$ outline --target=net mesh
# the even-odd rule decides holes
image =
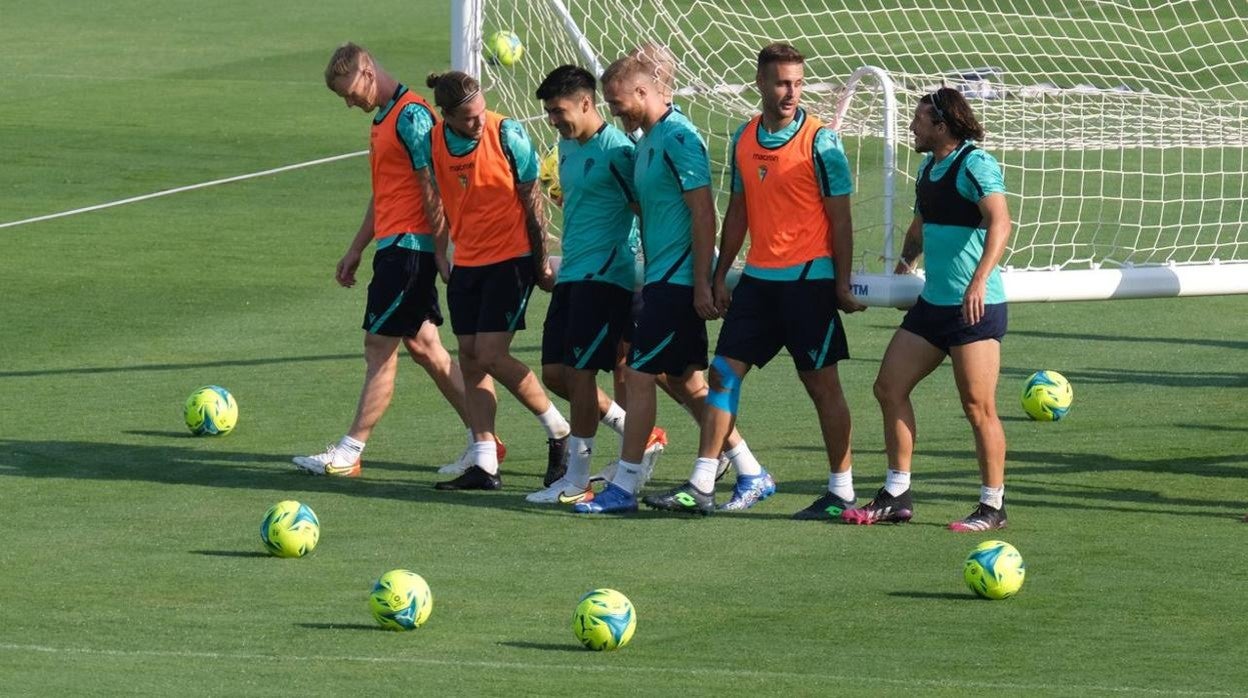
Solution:
[[[839,125],[855,176],[854,216],[858,269],[880,270],[886,226],[898,245],[912,214],[914,177],[921,157],[909,148],[908,124],[917,98],[942,84],[959,88],[970,100],[988,133],[982,144],[1004,167],[1014,228],[1003,264],[1021,269],[1086,268],[1169,263],[1190,264],[1248,260],[1248,184],[1248,3],[1199,0],[1023,0],[775,2],[484,0],[483,32],[514,30],[525,46],[525,56],[511,66],[485,64],[483,79],[493,108],[525,121],[535,141],[550,149],[556,140],[533,93],[547,71],[565,62],[593,67],[567,29],[564,8],[602,68],[643,41],[666,44],[678,60],[676,100],[707,137],[721,211],[728,192],[726,146],[735,129],[758,110],[753,82],[757,51],[770,41],[785,40],[807,55],[805,106],[828,122],[843,99],[848,109]],[[892,226],[885,225],[884,103],[879,88],[867,81],[850,94],[843,85],[854,70],[865,64],[885,69],[895,84],[898,108],[893,118],[898,141]]]

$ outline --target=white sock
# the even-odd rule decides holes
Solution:
[[[737,446],[725,452],[724,456],[727,456],[737,470],[738,476],[755,476],[761,474],[762,470],[762,466],[753,455],[746,442],[743,439]],[[712,483],[714,472],[712,469]]]
[[[570,435],[570,425],[552,402],[547,410],[543,413],[537,416],[538,420],[546,431],[549,438],[562,438]]]
[[[624,433],[626,414],[625,410],[613,401],[607,411],[605,415],[601,418],[600,423],[609,428],[623,438]]]
[[[718,458],[698,458],[695,462],[694,468],[690,480],[694,487],[702,492],[714,492],[715,475],[718,464]]]
[[[612,480],[613,484],[631,493],[635,493],[642,475],[643,467],[641,464],[620,460],[615,475]]]
[[[498,474],[499,467],[496,442],[492,440],[475,442],[472,446],[472,463],[488,473],[493,474]]]
[[[337,446],[335,462],[341,458],[341,462],[336,462],[335,465],[342,466],[351,465],[359,459],[365,446],[365,442],[353,438],[348,435],[344,435]]]
[[[855,493],[853,485],[852,468],[840,473],[833,472],[829,474],[828,487],[828,491],[845,501],[853,502],[855,499]]]
[[[584,437],[570,436],[568,444],[568,458],[565,478],[577,487],[584,488],[588,486],[590,474],[590,461],[594,446],[594,437]]]
[[[891,469],[887,470],[884,488],[891,496],[898,496],[909,490],[911,475],[909,471],[902,471]]]
[[[981,486],[981,491],[980,502],[999,510],[1003,507],[1004,485],[996,488],[990,488],[985,486]]]

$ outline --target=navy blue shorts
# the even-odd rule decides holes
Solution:
[[[787,349],[798,372],[822,369],[848,357],[847,340],[837,307],[834,280],[767,281],[743,274],[732,295],[732,300],[721,329],[715,354],[760,367],[765,366],[783,347]]]
[[[557,284],[554,288],[543,328],[541,364],[545,365],[560,364],[577,369],[612,371],[616,365],[618,344],[632,323],[631,310],[632,292],[614,284],[592,281],[577,281]]]
[[[447,293],[453,333],[457,335],[471,335],[487,332],[512,332],[525,329],[525,310],[534,286],[535,272],[531,256],[523,256],[488,265],[471,267],[453,266]]]
[[[376,251],[372,262],[373,274],[367,290],[367,303],[362,329],[372,334],[399,337],[415,337],[425,320],[440,326],[443,321],[435,283],[438,276],[434,254],[393,246]]]
[[[702,370],[707,367],[708,342],[705,322],[693,308],[693,287],[661,282],[645,285],[642,291],[644,306],[635,328],[628,363],[631,368],[641,372],[656,375],[682,376],[691,368]]]
[[[1002,341],[1007,329],[1007,303],[985,304],[984,315],[978,324],[968,325],[963,319],[961,306],[939,306],[931,304],[920,297],[915,305],[909,309],[902,321],[901,328],[918,335],[948,355],[950,347],[964,345],[987,339]]]

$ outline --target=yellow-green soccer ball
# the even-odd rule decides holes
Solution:
[[[1073,399],[1073,389],[1065,377],[1055,371],[1041,370],[1031,375],[1027,380],[1021,396],[1022,407],[1031,419],[1038,421],[1059,421],[1069,412]]]
[[[485,52],[488,60],[493,64],[511,67],[524,56],[524,48],[519,38],[515,33],[505,30],[499,30],[490,35],[485,42]]]
[[[210,435],[226,435],[235,428],[238,418],[238,407],[232,395],[224,388],[214,385],[198,388],[187,398],[184,411],[185,423],[195,436]]]
[[[636,626],[636,614],[630,600],[618,591],[604,588],[594,590],[584,595],[580,600],[573,616],[572,627],[575,636],[588,648],[595,651],[614,650],[624,646],[632,639]]]
[[[538,179],[549,198],[559,203],[562,196],[559,174],[558,149],[552,147],[540,162]]]
[[[432,611],[433,599],[430,587],[420,575],[405,569],[397,569],[384,573],[373,586],[369,601],[370,610],[374,618],[383,628],[396,631],[411,630],[419,627],[426,622]]]
[[[996,600],[1011,597],[1019,591],[1025,579],[1025,564],[1018,550],[1008,543],[997,540],[990,540],[982,543],[972,550],[964,564],[964,579],[970,589],[983,598]]]
[[[276,556],[288,558],[304,556],[315,548],[319,540],[320,532],[319,520],[310,507],[294,500],[285,500],[276,504],[267,511],[260,528],[261,539],[267,551]]]

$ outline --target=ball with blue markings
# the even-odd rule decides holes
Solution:
[[[370,610],[377,623],[383,628],[398,631],[411,630],[419,627],[426,622],[432,611],[433,600],[430,587],[420,575],[405,569],[396,569],[385,573],[374,583],[369,601]]]
[[[267,511],[261,525],[260,533],[262,541],[267,551],[276,556],[288,558],[302,557],[313,550],[319,541],[320,531],[319,520],[310,507],[295,500],[285,500],[276,504]]]
[[[485,54],[488,61],[493,65],[512,66],[521,59],[524,54],[524,47],[519,37],[513,32],[506,30],[499,30],[487,37],[484,43]]]
[[[614,650],[624,646],[630,641],[635,631],[637,619],[633,605],[625,595],[616,590],[603,588],[591,591],[581,598],[575,611],[572,624],[574,634],[587,648],[597,651]]]
[[[238,418],[238,406],[233,397],[226,389],[215,385],[208,385],[195,390],[187,399],[184,409],[185,423],[195,436],[228,434],[235,428]]]
[[[969,588],[981,597],[994,600],[1009,598],[1021,590],[1025,577],[1025,564],[1018,550],[1008,543],[997,540],[990,540],[980,544],[973,549],[965,561],[964,570],[964,579]]]
[[[1058,421],[1067,415],[1073,401],[1073,389],[1067,379],[1059,372],[1048,370],[1041,370],[1031,375],[1026,381],[1021,398],[1023,409],[1032,420],[1041,421]]]

